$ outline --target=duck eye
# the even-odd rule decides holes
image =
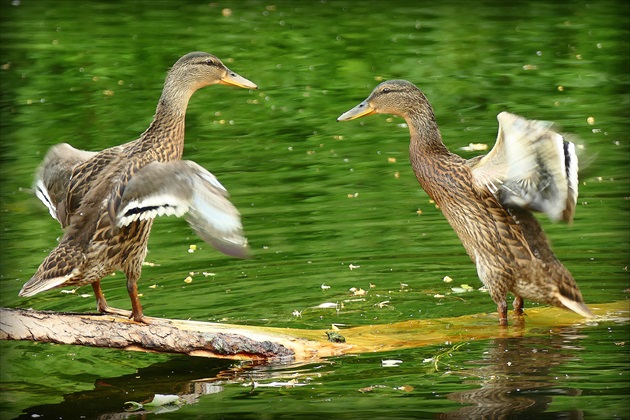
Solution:
[[[205,65],[206,64],[210,66],[216,65],[216,64],[213,59],[209,59],[205,61]]]
[[[391,89],[386,87],[382,89],[382,93],[390,93],[391,91]]]

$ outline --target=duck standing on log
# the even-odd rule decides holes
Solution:
[[[78,150],[65,143],[52,146],[38,169],[35,181],[36,195],[48,208],[52,217],[58,220],[65,232],[58,245],[41,264],[34,275],[22,288],[19,295],[25,298],[56,287],[92,285],[100,312],[128,316],[138,322],[146,322],[138,295],[137,283],[147,251],[147,244],[154,217],[165,215],[184,216],[197,235],[227,255],[243,258],[248,255],[247,241],[244,236],[239,213],[229,200],[228,192],[213,175],[195,162],[183,160],[185,116],[189,100],[195,91],[209,85],[220,84],[249,89],[258,89],[254,83],[230,70],[214,55],[202,52],[192,52],[180,58],[168,72],[154,118],[147,130],[136,140],[98,152]],[[101,279],[117,270],[125,272],[132,308],[131,312],[109,307],[100,286]]]
[[[594,316],[584,302],[580,291],[571,274],[555,256],[539,224],[530,211],[543,211],[553,220],[572,222],[577,198],[577,159],[573,144],[551,129],[551,123],[530,120],[505,112],[498,114],[499,130],[495,146],[487,155],[466,160],[448,150],[442,140],[431,105],[423,93],[413,84],[404,80],[391,80],[379,84],[365,100],[339,117],[337,121],[346,121],[373,114],[392,114],[404,118],[410,130],[410,162],[420,185],[439,207],[458,236],[476,267],[478,275],[497,305],[501,326],[508,325],[506,296],[509,291],[515,296],[514,309],[517,316],[523,315],[523,298],[569,309],[586,317]]]

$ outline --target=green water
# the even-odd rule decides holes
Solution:
[[[454,151],[473,142],[494,143],[497,113],[506,110],[531,118],[557,121],[580,144],[580,195],[574,224],[569,227],[541,219],[556,252],[577,280],[588,304],[627,300],[630,210],[630,176],[628,7],[620,2],[462,2],[246,1],[204,2],[92,1],[78,8],[76,2],[23,1],[1,3],[1,26],[1,259],[0,306],[45,310],[94,311],[95,303],[89,287],[68,295],[56,290],[23,300],[16,295],[62,234],[58,225],[29,190],[35,169],[50,146],[63,141],[81,149],[98,150],[136,138],[150,122],[167,68],[186,52],[200,50],[216,54],[235,71],[258,84],[258,92],[213,85],[194,94],[188,110],[185,156],[211,170],[229,190],[239,211],[255,257],[245,261],[226,258],[195,237],[183,219],[163,218],[154,223],[147,261],[140,284],[145,315],[291,328],[324,329],[335,323],[353,326],[455,316],[496,311],[490,297],[480,291],[476,272],[454,233],[417,183],[408,162],[408,132],[399,119],[378,116],[341,124],[335,118],[364,99],[381,79],[406,78],[421,87],[433,104],[445,143]],[[479,340],[384,353],[345,356],[306,366],[251,366],[222,361],[20,342],[2,342],[0,417],[95,418],[123,411],[124,402],[149,400],[156,393],[202,395],[168,416],[175,418],[430,418],[478,418],[484,416],[630,418],[630,332],[627,321],[578,325],[507,340]],[[124,309],[131,306],[120,273],[102,282],[110,305]],[[344,302],[341,312],[313,308],[323,302]],[[450,286],[471,284],[476,290],[462,295],[451,294]],[[369,290],[363,301],[350,295],[351,287]],[[295,379],[300,386],[263,386]],[[403,361],[396,367],[381,366],[386,358]],[[441,281],[446,274],[455,280],[451,285]],[[252,391],[252,378],[261,385]],[[192,283],[183,282],[192,271]],[[459,151],[466,158],[476,153]]]

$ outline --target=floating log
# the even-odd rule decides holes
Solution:
[[[0,340],[29,340],[50,343],[112,348],[133,351],[176,353],[197,356],[246,360],[309,360],[343,353],[347,345],[321,341],[313,341],[276,332],[268,332],[263,328],[202,322],[147,317],[150,324],[142,324],[123,317],[111,315],[70,313],[0,308]]]
[[[257,327],[148,317],[150,324],[141,324],[123,317],[97,314],[64,313],[18,309],[0,308],[0,340],[26,340],[50,343],[115,348],[123,350],[185,354],[196,356],[245,360],[262,360],[282,362],[307,362],[342,354],[380,352],[469,340],[536,335],[542,332],[578,324],[595,323],[613,320],[629,320],[630,301],[623,301],[589,306],[598,317],[589,319],[559,308],[541,307],[527,309],[525,320],[511,319],[509,328],[498,327],[496,314],[478,314],[459,317],[408,321],[393,324],[357,326],[333,332],[325,330],[306,330],[283,328]]]

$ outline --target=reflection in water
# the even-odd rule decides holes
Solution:
[[[302,376],[312,375],[313,366],[305,367],[303,373],[297,366],[287,365],[280,367],[259,362],[250,362],[236,363],[232,361],[186,356],[155,364],[146,368],[140,369],[135,373],[118,377],[97,379],[94,389],[64,395],[62,403],[41,405],[28,408],[18,419],[30,419],[38,417],[49,418],[94,418],[105,420],[126,419],[149,413],[157,414],[178,410],[181,406],[198,403],[200,396],[222,392],[225,384],[240,384],[244,386],[251,386],[251,393],[257,386],[300,386],[310,380],[301,381]],[[169,405],[145,407],[135,411],[128,401],[148,404],[157,394],[177,396],[178,402]],[[119,411],[112,412],[112,407],[120,407]],[[257,381],[273,381],[259,385]]]
[[[579,348],[570,343],[578,337],[575,329],[566,329],[547,337],[533,337],[499,338],[492,341],[492,346],[485,352],[482,360],[470,361],[476,367],[459,372],[459,374],[481,378],[464,382],[481,386],[475,389],[450,393],[447,398],[467,405],[455,411],[442,414],[439,418],[448,419],[466,419],[479,418],[490,419],[521,418],[545,412],[555,395],[576,396],[581,395],[581,390],[573,388],[558,388],[558,382],[556,377],[561,370],[560,366],[577,359],[576,352]],[[581,411],[577,410],[563,413],[563,418],[582,418]]]
[[[63,402],[56,404],[49,404],[31,407],[27,409],[20,419],[33,418],[38,415],[47,418],[80,418],[121,419],[137,415],[142,412],[126,412],[124,408],[127,401],[149,402],[153,399],[154,394],[177,394],[181,396],[184,403],[193,403],[200,394],[218,392],[217,388],[210,384],[206,387],[202,384],[196,385],[194,381],[202,375],[212,376],[218,378],[224,375],[230,375],[232,371],[240,368],[233,367],[231,362],[212,359],[181,357],[140,369],[136,373],[112,378],[101,378],[96,381],[94,389],[72,393],[63,396]],[[112,407],[120,407],[120,413],[110,413]],[[177,407],[163,407],[167,409]]]
[[[98,379],[93,390],[77,392],[65,395],[61,403],[30,407],[18,418],[23,419],[41,416],[48,418],[74,418],[123,419],[153,413],[163,413],[177,410],[183,406],[198,403],[201,396],[223,392],[234,386],[242,387],[238,395],[257,394],[257,387],[297,387],[316,384],[311,379],[333,371],[321,368],[329,365],[272,365],[251,362],[235,363],[231,361],[190,357],[179,357],[139,370],[135,373],[118,377]],[[583,391],[560,383],[558,376],[564,378],[563,365],[580,360],[578,353],[582,349],[575,344],[580,337],[576,328],[566,328],[546,336],[498,338],[490,341],[481,359],[468,362],[472,367],[457,372],[466,378],[463,383],[477,388],[448,394],[447,399],[463,404],[458,410],[439,414],[438,419],[496,419],[540,417],[547,411],[555,396],[579,396]],[[158,407],[145,407],[132,412],[129,401],[147,404],[157,394],[177,396],[177,403]],[[582,411],[575,410],[552,414],[571,419],[582,419]]]

